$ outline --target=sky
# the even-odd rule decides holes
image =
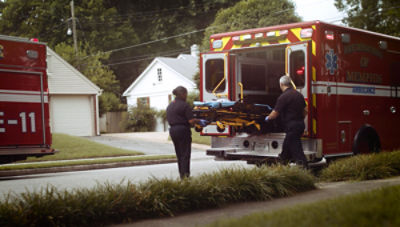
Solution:
[[[320,20],[326,22],[336,24],[342,24],[341,19],[346,15],[342,12],[339,12],[334,5],[335,0],[292,0],[296,6],[296,11],[299,16],[303,18],[304,21]]]

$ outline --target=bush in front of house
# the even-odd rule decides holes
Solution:
[[[128,112],[128,119],[124,123],[126,131],[139,132],[153,131],[155,127],[156,123],[156,118],[157,111],[147,105],[142,104],[138,103],[138,105],[130,108]]]

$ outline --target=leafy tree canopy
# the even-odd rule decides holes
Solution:
[[[291,0],[242,0],[233,6],[224,10],[219,11],[214,22],[207,28],[202,44],[203,49],[209,49],[209,36],[216,33],[246,29],[270,26],[275,25],[302,21],[295,13],[295,8]]]
[[[400,36],[400,2],[396,0],[335,0],[335,5],[339,10],[347,13],[347,17],[343,18],[343,22],[349,25],[349,26],[368,30],[395,36]]]

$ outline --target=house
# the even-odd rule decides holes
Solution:
[[[50,124],[52,133],[63,133],[78,136],[92,136],[99,135],[99,119],[98,96],[101,95],[101,89],[93,83],[51,49],[47,47],[47,68],[50,103]]]
[[[181,54],[176,58],[162,57],[158,57],[153,60],[132,84],[128,88],[123,94],[127,100],[128,107],[136,106],[138,102],[148,105],[157,110],[165,110],[173,98],[172,90],[178,86],[184,86],[190,92],[196,90],[196,85],[192,77],[198,72],[198,56],[199,52],[197,44],[191,47],[191,54]],[[157,123],[155,131],[164,131],[167,129],[161,119],[157,119]]]

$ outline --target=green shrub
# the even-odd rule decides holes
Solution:
[[[156,118],[155,118],[157,111],[147,105],[142,104],[138,102],[138,105],[130,108],[128,112],[129,116],[128,115],[128,120],[124,123],[125,125],[126,130],[134,132],[140,132],[153,131],[155,127],[156,123]]]
[[[330,164],[327,168],[323,169],[320,176],[322,180],[331,181],[359,180],[364,180],[377,179],[400,175],[400,151],[393,152],[387,152],[377,153],[365,155],[359,155],[344,159],[339,160]]]
[[[190,108],[194,108],[194,101],[198,101],[200,100],[199,93],[198,91],[191,91],[193,92],[189,92],[187,98],[187,100],[188,104],[192,107]]]
[[[278,166],[273,168],[269,167],[246,169],[228,169],[183,180],[159,179],[151,179],[146,182],[136,185],[124,182],[114,185],[107,184],[98,186],[92,189],[77,189],[73,191],[59,191],[54,187],[49,187],[45,190],[40,192],[31,192],[15,196],[9,196],[0,203],[0,226],[96,226],[100,224],[115,223],[138,220],[144,218],[151,218],[174,215],[178,213],[219,206],[233,202],[255,200],[264,200],[291,195],[298,192],[314,189],[314,178],[306,171],[296,168]]]

